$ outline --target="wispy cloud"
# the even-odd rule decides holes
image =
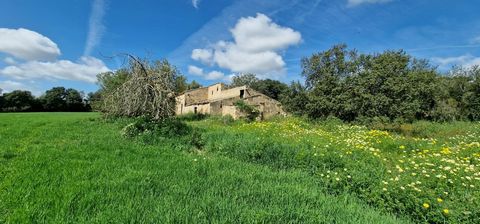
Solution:
[[[347,6],[352,7],[353,7],[364,4],[369,4],[380,3],[384,3],[394,1],[392,0],[348,0]]]
[[[432,61],[437,64],[438,64],[440,69],[445,70],[457,65],[457,66],[470,67],[477,65],[480,65],[480,57],[477,57],[470,54],[465,54],[467,55],[463,55],[455,57],[436,57],[432,58]]]
[[[480,44],[480,36],[476,36],[478,37],[472,38],[470,42],[473,44]]]
[[[106,8],[106,0],[94,0],[92,7],[92,9],[89,21],[89,29],[86,43],[84,51],[84,56],[89,56],[94,48],[99,44],[104,33],[106,28],[105,27],[103,23],[103,18],[105,14]]]
[[[192,4],[194,8],[198,8],[199,4],[200,4],[201,0],[192,0]]]
[[[471,44],[469,45],[442,45],[430,47],[420,48],[406,49],[406,51],[411,52],[425,51],[438,50],[453,49],[472,48],[480,48],[480,44]]]

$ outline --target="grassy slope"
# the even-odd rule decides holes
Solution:
[[[318,180],[320,186],[327,192],[352,194],[383,211],[408,216],[420,223],[479,223],[480,219],[479,187],[480,179],[480,123],[458,122],[444,124],[428,122],[420,122],[403,126],[401,131],[423,137],[408,137],[383,131],[371,130],[361,126],[350,125],[332,121],[314,123],[296,118],[281,119],[264,122],[243,123],[237,122],[226,126],[221,118],[212,118],[189,123],[194,126],[206,130],[205,136],[207,144],[203,149],[208,153],[225,156],[254,164],[260,164],[279,170],[302,170]]]
[[[389,216],[383,215],[346,195],[334,196],[326,195],[320,190],[315,179],[301,172],[291,171],[274,171],[264,166],[250,164],[218,156],[189,154],[166,149],[159,145],[148,146],[120,138],[118,125],[97,120],[98,115],[90,113],[50,113],[32,114],[0,114],[0,223],[65,222],[159,222],[187,222],[191,223],[214,222],[252,222],[377,223],[396,223],[401,221]]]

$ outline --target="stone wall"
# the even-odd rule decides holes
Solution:
[[[234,119],[244,116],[234,105],[236,101],[243,99],[246,103],[255,107],[262,113],[260,119],[267,119],[273,116],[286,115],[279,102],[268,97],[256,91],[245,86],[229,89],[225,89],[224,85],[220,83],[207,87],[186,92],[185,94],[177,97],[176,108],[176,115],[191,113],[199,113],[225,116],[226,115],[231,115]],[[240,96],[243,91],[243,97]]]
[[[189,91],[184,94],[185,96],[185,106],[190,106],[190,105],[207,103],[208,101],[208,88],[201,88],[190,91]]]

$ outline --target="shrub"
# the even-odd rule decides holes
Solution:
[[[234,104],[241,112],[245,114],[245,119],[250,122],[256,120],[256,118],[260,115],[260,111],[256,108],[253,106],[246,103],[242,100],[239,100],[234,103]]]
[[[141,135],[147,135],[153,137],[158,136],[156,137],[174,138],[172,137],[185,136],[191,132],[191,128],[184,122],[178,119],[172,118],[158,121],[156,120],[152,120],[146,117],[140,117],[135,119],[132,123],[127,124],[122,130],[122,136],[129,138],[134,137]]]
[[[181,115],[177,117],[179,120],[186,121],[196,121],[203,120],[209,117],[210,116],[206,114],[196,113],[186,113],[188,114]]]

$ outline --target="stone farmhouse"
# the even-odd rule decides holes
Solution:
[[[196,113],[216,115],[229,115],[236,119],[245,115],[234,105],[237,100],[244,100],[245,103],[255,107],[260,111],[260,115],[259,119],[266,119],[278,115],[286,115],[282,108],[281,104],[277,101],[246,86],[237,87],[228,89],[224,84],[219,83],[210,86],[188,91],[184,93],[176,98],[176,114],[179,115],[190,113]]]

